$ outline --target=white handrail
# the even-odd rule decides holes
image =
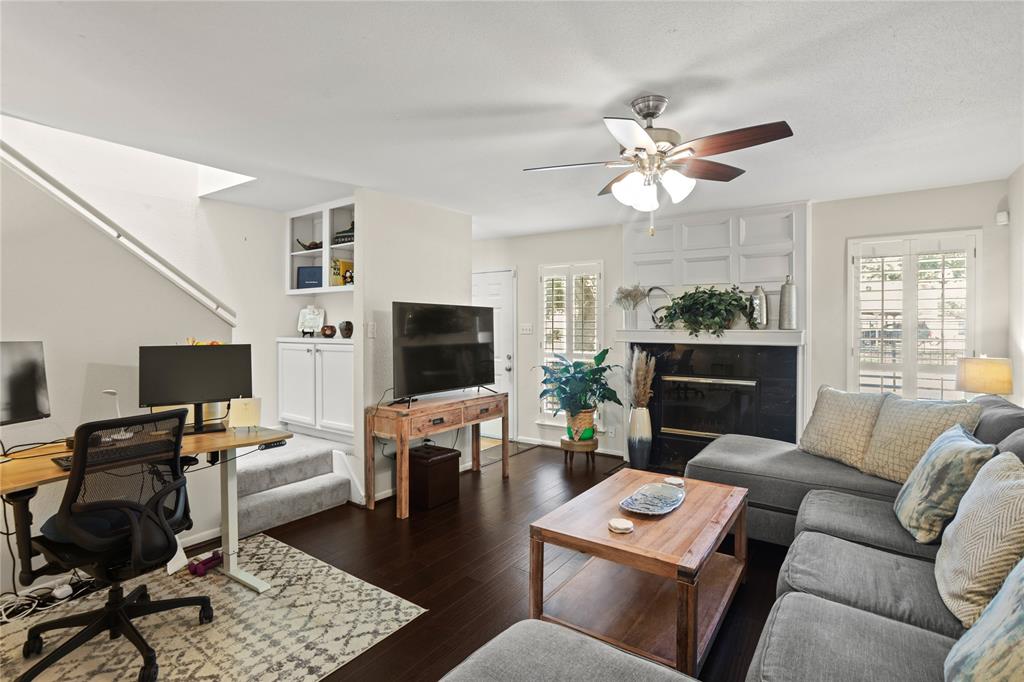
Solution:
[[[237,312],[135,237],[84,199],[5,142],[0,139],[0,159],[27,179],[50,193],[101,231],[135,255],[152,268],[233,327],[237,326]]]

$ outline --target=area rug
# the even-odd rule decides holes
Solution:
[[[422,608],[348,574],[305,553],[261,534],[240,542],[241,566],[271,584],[272,588],[258,595],[215,571],[202,578],[190,575],[186,569],[169,576],[157,571],[125,584],[125,591],[144,581],[153,600],[203,594],[210,596],[216,616],[212,624],[198,625],[198,609],[187,608],[149,616],[133,621],[157,653],[160,680],[318,681],[424,613]],[[102,634],[50,668],[37,679],[67,682],[100,682],[136,679],[143,662],[139,653],[124,637],[112,640]],[[0,667],[3,679],[12,679],[39,658],[23,660],[21,650],[27,628],[34,622],[101,607],[107,591],[100,592],[0,628]],[[44,655],[74,631],[63,630],[44,634]]]

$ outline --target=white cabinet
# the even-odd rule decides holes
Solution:
[[[295,340],[278,341],[279,420],[286,425],[299,425],[349,435],[354,433],[355,398],[354,381],[354,347],[351,343],[319,339]]]
[[[316,364],[313,344],[287,343],[278,343],[279,392],[279,417],[282,422],[312,426],[316,426]]]
[[[316,406],[317,424],[319,428],[351,434],[354,429],[354,349],[352,345],[319,345],[315,346],[316,370]]]

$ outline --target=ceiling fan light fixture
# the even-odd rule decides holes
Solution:
[[[621,180],[612,185],[611,191],[613,195],[620,203],[630,206],[634,203],[635,199],[643,188],[644,178],[643,174],[637,171],[633,171],[627,175]]]
[[[657,194],[657,184],[654,183],[642,185],[639,191],[634,198],[632,206],[635,210],[643,212],[654,212],[659,208],[659,204]]]
[[[692,192],[696,185],[696,180],[686,176],[674,169],[667,169],[662,172],[660,180],[662,185],[670,196],[672,203],[676,204],[682,201]]]

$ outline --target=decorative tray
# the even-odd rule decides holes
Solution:
[[[642,486],[631,495],[619,502],[620,508],[630,512],[648,515],[662,515],[672,511],[681,505],[685,497],[685,491],[677,487],[662,483],[650,483]]]

